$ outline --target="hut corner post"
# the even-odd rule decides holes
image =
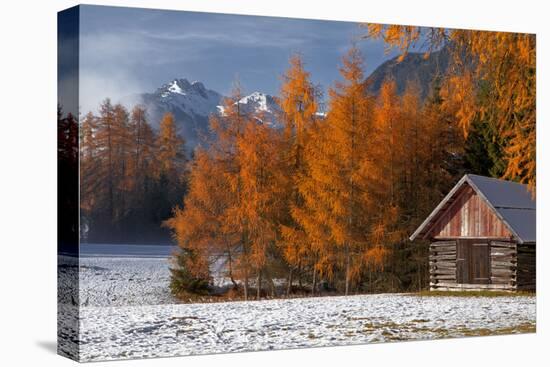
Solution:
[[[517,289],[521,291],[536,291],[536,247],[534,243],[530,243],[526,244],[517,244],[517,271],[516,275],[517,279]]]

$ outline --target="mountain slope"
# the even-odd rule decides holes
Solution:
[[[409,53],[402,62],[398,62],[398,57],[393,58],[385,62],[373,71],[373,73],[366,79],[369,84],[369,91],[374,94],[378,94],[384,81],[391,80],[395,80],[397,85],[397,90],[400,95],[405,91],[408,82],[417,82],[420,88],[422,99],[429,95],[431,91],[433,80],[437,75],[443,75],[447,70],[450,61],[450,57],[448,49],[444,48],[441,50],[432,52],[428,58],[424,58],[424,53]]]
[[[130,96],[122,100],[123,104],[130,106],[137,101],[146,107],[149,115],[149,121],[154,129],[158,129],[159,123],[164,113],[169,112],[174,114],[179,133],[185,138],[187,148],[191,151],[205,137],[209,135],[209,117],[213,114],[223,114],[223,100],[224,96],[217,92],[206,88],[201,82],[196,81],[191,83],[186,79],[175,79],[162,86],[152,93],[146,93]],[[245,112],[256,113],[260,116],[261,122],[275,127],[279,126],[276,119],[278,108],[274,97],[260,92],[255,92],[242,98],[239,103]]]
[[[175,79],[170,82],[162,86],[152,93],[145,93],[138,96],[140,101],[147,108],[152,126],[156,129],[164,113],[171,112],[175,117],[180,133],[186,140],[187,148],[192,149],[197,145],[200,140],[200,135],[208,132],[208,118],[210,114],[217,112],[217,106],[222,103],[223,96],[217,92],[206,88],[201,82],[194,82],[190,83],[187,79]]]
[[[174,79],[153,92],[134,95],[122,100],[122,103],[131,106],[136,100],[147,108],[152,127],[157,129],[163,114],[169,112],[174,114],[179,131],[185,139],[187,147],[191,152],[203,138],[209,136],[209,115],[214,114],[223,114],[223,95],[213,90],[207,89],[200,81],[190,82],[186,79]],[[408,82],[417,82],[421,91],[421,98],[425,98],[430,93],[434,77],[445,73],[449,65],[450,58],[448,50],[444,48],[431,54],[429,58],[425,59],[423,53],[409,53],[400,63],[396,57],[381,64],[367,79],[370,93],[377,94],[385,80],[396,80],[399,95],[403,93]],[[277,117],[280,110],[274,97],[260,92],[255,92],[242,98],[239,102],[243,111],[258,114],[260,122],[276,128],[280,127]]]
[[[263,123],[276,128],[281,126],[277,119],[277,115],[280,109],[274,97],[260,92],[256,92],[244,97],[238,102],[245,113],[255,113],[259,116],[259,120]]]

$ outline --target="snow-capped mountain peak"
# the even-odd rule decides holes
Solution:
[[[267,95],[263,93],[257,91],[239,100],[239,104],[248,105],[253,105],[257,111],[263,111],[270,112],[271,110],[268,105],[268,101],[274,103],[273,97]]]
[[[256,92],[244,97],[239,100],[239,104],[243,105],[250,112],[261,112],[269,114],[275,114],[279,111],[279,107],[274,97],[270,95],[259,92]]]
[[[188,149],[192,150],[199,141],[201,136],[209,135],[209,117],[213,114],[223,115],[223,95],[213,90],[207,89],[203,83],[199,81],[190,82],[184,78],[175,78],[164,84],[152,93],[145,93],[137,95],[138,100],[145,105],[149,113],[152,126],[156,129],[164,113],[169,112],[174,114],[179,131],[185,138]],[[238,102],[242,109],[248,113],[255,113],[259,122],[275,127],[279,126],[276,118],[279,108],[273,96],[257,91],[240,99]],[[137,96],[133,96],[128,100],[135,101]]]
[[[185,93],[178,83],[178,82],[176,79],[169,84],[168,91],[173,93],[178,94],[185,95]]]
[[[275,98],[267,94],[256,91],[249,95],[243,97],[233,104],[238,103],[242,111],[246,113],[255,114],[254,118],[263,123],[275,128],[279,127],[277,120],[277,116],[279,109],[279,107],[276,102]],[[218,105],[217,110],[218,114],[224,115],[225,111],[225,107],[222,105]]]
[[[216,109],[216,106],[221,103],[222,95],[212,90],[208,90],[201,82],[197,81],[190,83],[186,78],[182,79],[174,79],[161,87],[152,95],[157,104],[161,104],[166,105],[166,110],[181,110],[188,115],[196,115],[206,117]]]
[[[197,95],[203,98],[210,98],[209,94],[218,94],[217,92],[211,91],[206,89],[202,82],[196,81],[190,83],[187,79],[183,78],[184,79],[174,79],[168,83],[157,89],[156,94],[163,98],[169,98],[175,95],[185,96],[186,95]]]

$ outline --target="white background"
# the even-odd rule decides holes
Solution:
[[[66,366],[74,363],[55,354],[56,324],[56,12],[78,3],[72,1],[49,0],[45,1],[3,1],[0,6],[0,107],[0,327],[0,364],[4,366],[24,365],[35,366]],[[537,335],[504,336],[297,350],[217,355],[102,363],[93,365],[142,366],[210,365],[237,366],[351,365],[464,366],[529,366],[548,365],[550,345],[548,313],[548,295],[550,283],[548,278],[549,214],[548,144],[549,140],[548,79],[550,25],[544,1],[469,1],[464,0],[444,1],[379,0],[375,2],[344,0],[323,1],[293,0],[264,1],[244,0],[189,0],[179,1],[157,0],[94,1],[100,4],[262,15],[486,29],[537,33],[538,191],[538,234],[537,257],[538,264]]]

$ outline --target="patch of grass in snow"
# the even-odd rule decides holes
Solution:
[[[536,332],[536,324],[528,322],[513,326],[496,329],[484,328],[468,328],[463,326],[456,328],[437,327],[433,328],[417,324],[427,322],[430,320],[418,319],[405,324],[399,324],[391,322],[377,323],[363,323],[363,329],[358,331],[369,334],[377,330],[381,330],[381,334],[385,340],[390,340],[394,341],[401,340],[417,339],[422,335],[433,335],[432,339],[438,339],[462,337],[477,336],[488,336],[513,334],[532,333]],[[418,337],[414,337],[406,336],[412,333]]]
[[[456,328],[448,328],[450,329],[439,327],[435,328],[421,327],[413,327],[409,330],[415,333],[433,333],[437,336],[433,339],[479,336],[490,336],[516,334],[531,333],[536,332],[536,324],[528,322],[521,324],[497,329],[481,328],[468,328],[463,326]]]
[[[506,327],[493,330],[486,328],[481,328],[473,329],[463,328],[456,330],[464,336],[479,336],[502,335],[512,334],[531,333],[536,333],[536,324],[528,322],[514,326]]]
[[[428,322],[431,320],[425,319],[414,319],[409,322],[414,323],[423,323]]]
[[[403,325],[390,321],[386,322],[375,322],[377,323],[369,322],[364,322],[362,326],[363,326],[363,332],[370,332],[375,330],[384,328],[385,329],[398,329],[402,327]]]
[[[450,297],[517,297],[534,296],[537,294],[534,292],[529,292],[525,291],[515,292],[493,291],[430,291],[429,290],[413,293],[407,294],[412,296],[431,297],[443,297],[441,296]]]

